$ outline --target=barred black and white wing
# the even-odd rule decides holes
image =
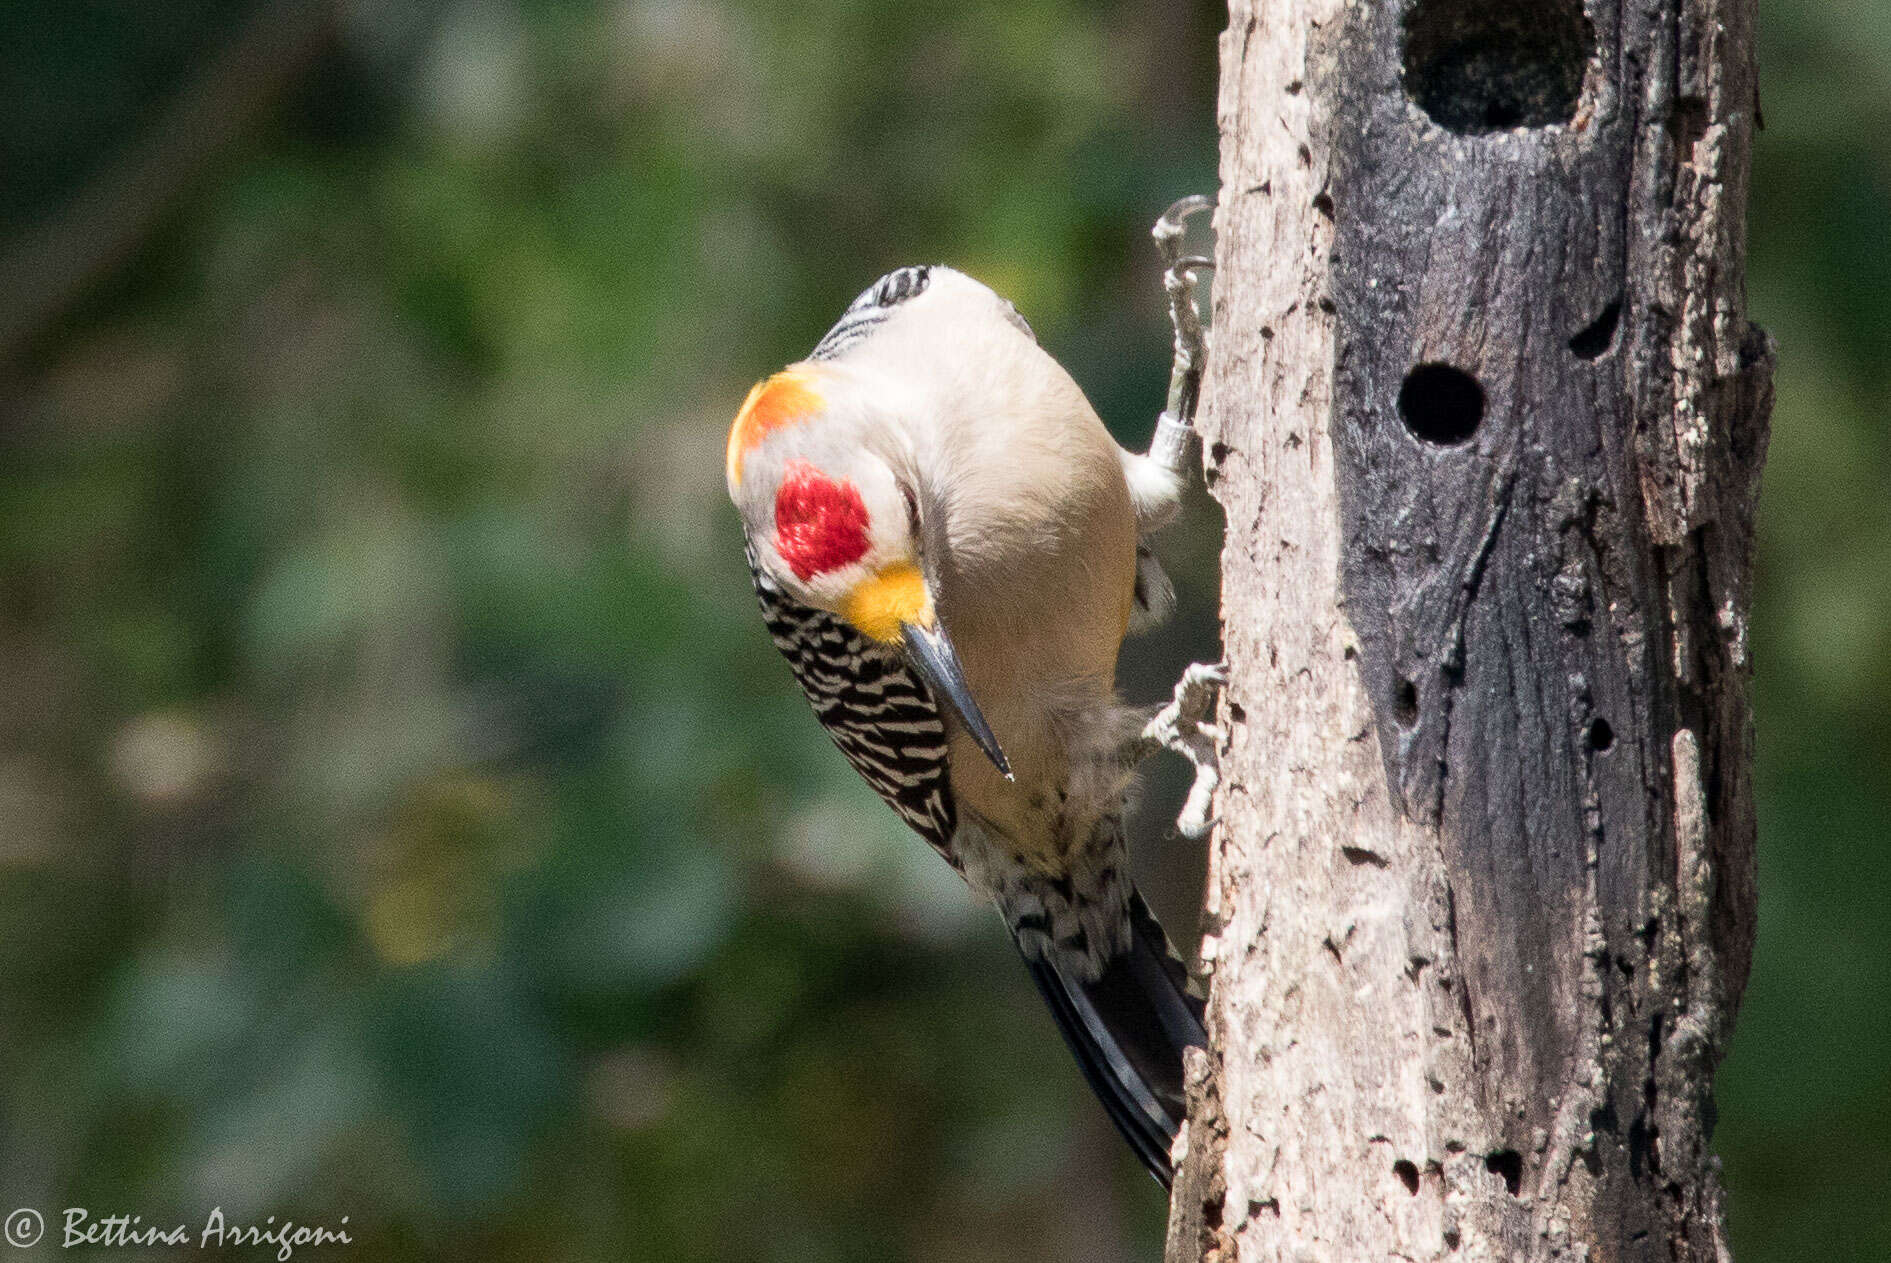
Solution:
[[[795,601],[761,570],[750,547],[748,557],[751,576],[769,634],[790,665],[821,724],[855,770],[921,837],[958,869],[960,864],[950,845],[955,823],[948,779],[948,755],[944,723],[925,685],[897,655],[874,643],[838,617]]]

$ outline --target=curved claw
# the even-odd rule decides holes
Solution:
[[[1151,232],[1165,264],[1163,282],[1168,298],[1173,337],[1172,371],[1166,406],[1150,455],[1179,475],[1187,456],[1205,356],[1205,334],[1195,295],[1201,271],[1214,269],[1212,257],[1184,252],[1189,218],[1215,207],[1215,198],[1207,195],[1192,195],[1176,200],[1157,221]]]
[[[1187,255],[1177,259],[1172,263],[1166,276],[1174,276],[1179,280],[1183,276],[1197,270],[1207,269],[1212,270],[1215,266],[1213,259],[1206,256],[1196,255]]]
[[[1187,232],[1187,220],[1200,212],[1213,209],[1217,202],[1212,195],[1197,194],[1183,197],[1172,203],[1157,220],[1152,232],[1166,259],[1170,257],[1174,249],[1174,243],[1179,241]]]
[[[1209,813],[1213,794],[1219,783],[1219,748],[1227,733],[1213,721],[1217,699],[1227,682],[1226,664],[1191,664],[1175,688],[1173,700],[1156,714],[1143,729],[1139,743],[1142,753],[1163,747],[1184,756],[1195,769],[1195,778],[1177,822],[1178,833],[1195,839],[1205,834],[1211,822]]]

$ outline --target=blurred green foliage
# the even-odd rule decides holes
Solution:
[[[897,263],[950,260],[1010,294],[1126,439],[1140,439],[1162,401],[1167,340],[1146,225],[1174,195],[1214,187],[1214,5],[715,0],[356,2],[297,65],[250,67],[281,92],[212,163],[157,215],[131,257],[0,376],[0,1201],[197,1222],[207,1210],[351,1226],[354,1259],[763,1260],[1155,1257],[1164,1205],[1092,1104],[992,920],[856,781],[821,736],[759,627],[721,487],[721,438],[746,385],[806,350],[859,288]],[[1765,106],[1753,206],[1752,307],[1783,343],[1758,608],[1763,924],[1752,989],[1722,1082],[1720,1135],[1740,1259],[1891,1257],[1891,1088],[1881,1049],[1891,1022],[1891,878],[1881,860],[1891,797],[1891,443],[1879,419],[1891,402],[1891,12],[1876,0],[1766,5]],[[0,257],[70,205],[100,169],[147,143],[172,99],[221,90],[210,68],[257,11],[239,0],[10,0],[0,62]],[[1164,541],[1185,598],[1179,628],[1131,651],[1124,683],[1147,699],[1213,646],[1215,515],[1200,506]],[[1185,927],[1199,858],[1160,840],[1140,857],[1156,896]]]
[[[805,352],[856,292],[895,264],[948,259],[1005,287],[1131,437],[1147,430],[1166,386],[1166,329],[1148,224],[1173,195],[1213,184],[1213,12],[1075,4],[480,3],[349,5],[306,71],[285,75],[285,99],[212,167],[86,307],[41,337],[7,383],[0,488],[0,953],[0,1193],[12,1205],[144,1214],[148,1222],[350,1216],[355,1258],[751,1260],[1149,1256],[1165,1207],[1096,1110],[990,914],[863,788],[824,739],[758,622],[720,472],[726,427],[748,383]],[[181,0],[167,5],[28,3],[9,10],[1,217],[8,241],[68,204],[102,164],[143,144],[176,94],[219,91],[210,67],[253,18],[255,5]],[[1213,530],[1177,540],[1194,631],[1139,655],[1143,695],[1213,645]],[[1189,922],[1189,855],[1170,901]]]

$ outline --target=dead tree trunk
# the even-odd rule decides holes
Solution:
[[[1200,1059],[1168,1259],[1713,1259],[1724,1255],[1711,1082],[1747,972],[1754,922],[1747,634],[1751,523],[1770,404],[1770,343],[1744,316],[1743,245],[1749,145],[1757,114],[1751,0],[1237,0],[1222,48],[1222,178],[1214,332],[1204,399],[1207,470],[1229,521],[1223,565],[1229,730],[1208,897],[1213,1056]]]

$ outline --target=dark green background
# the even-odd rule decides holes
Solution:
[[[198,1224],[206,1212],[350,1225],[358,1244],[298,1258],[548,1260],[1153,1259],[1165,1206],[1092,1104],[989,913],[868,794],[824,740],[758,625],[720,479],[725,426],[750,382],[804,352],[856,291],[894,264],[948,260],[1008,293],[1126,441],[1141,442],[1163,396],[1167,341],[1147,224],[1173,196],[1213,188],[1215,6],[1035,0],[972,4],[356,2],[332,33],[228,55],[258,10],[233,0],[7,0],[0,21],[0,459],[0,1203]],[[1891,878],[1891,449],[1891,7],[1878,0],[1764,3],[1764,110],[1752,204],[1752,311],[1782,343],[1756,609],[1763,909],[1757,967],[1719,1093],[1734,1242],[1740,1261],[1891,1258]],[[1128,651],[1125,690],[1153,701],[1188,659],[1214,656],[1214,511],[1201,503],[1162,542],[1185,597],[1177,627]],[[1164,833],[1174,775],[1153,793],[1139,865],[1174,925],[1188,931],[1200,856]],[[34,298],[84,276],[83,300],[42,321]]]

